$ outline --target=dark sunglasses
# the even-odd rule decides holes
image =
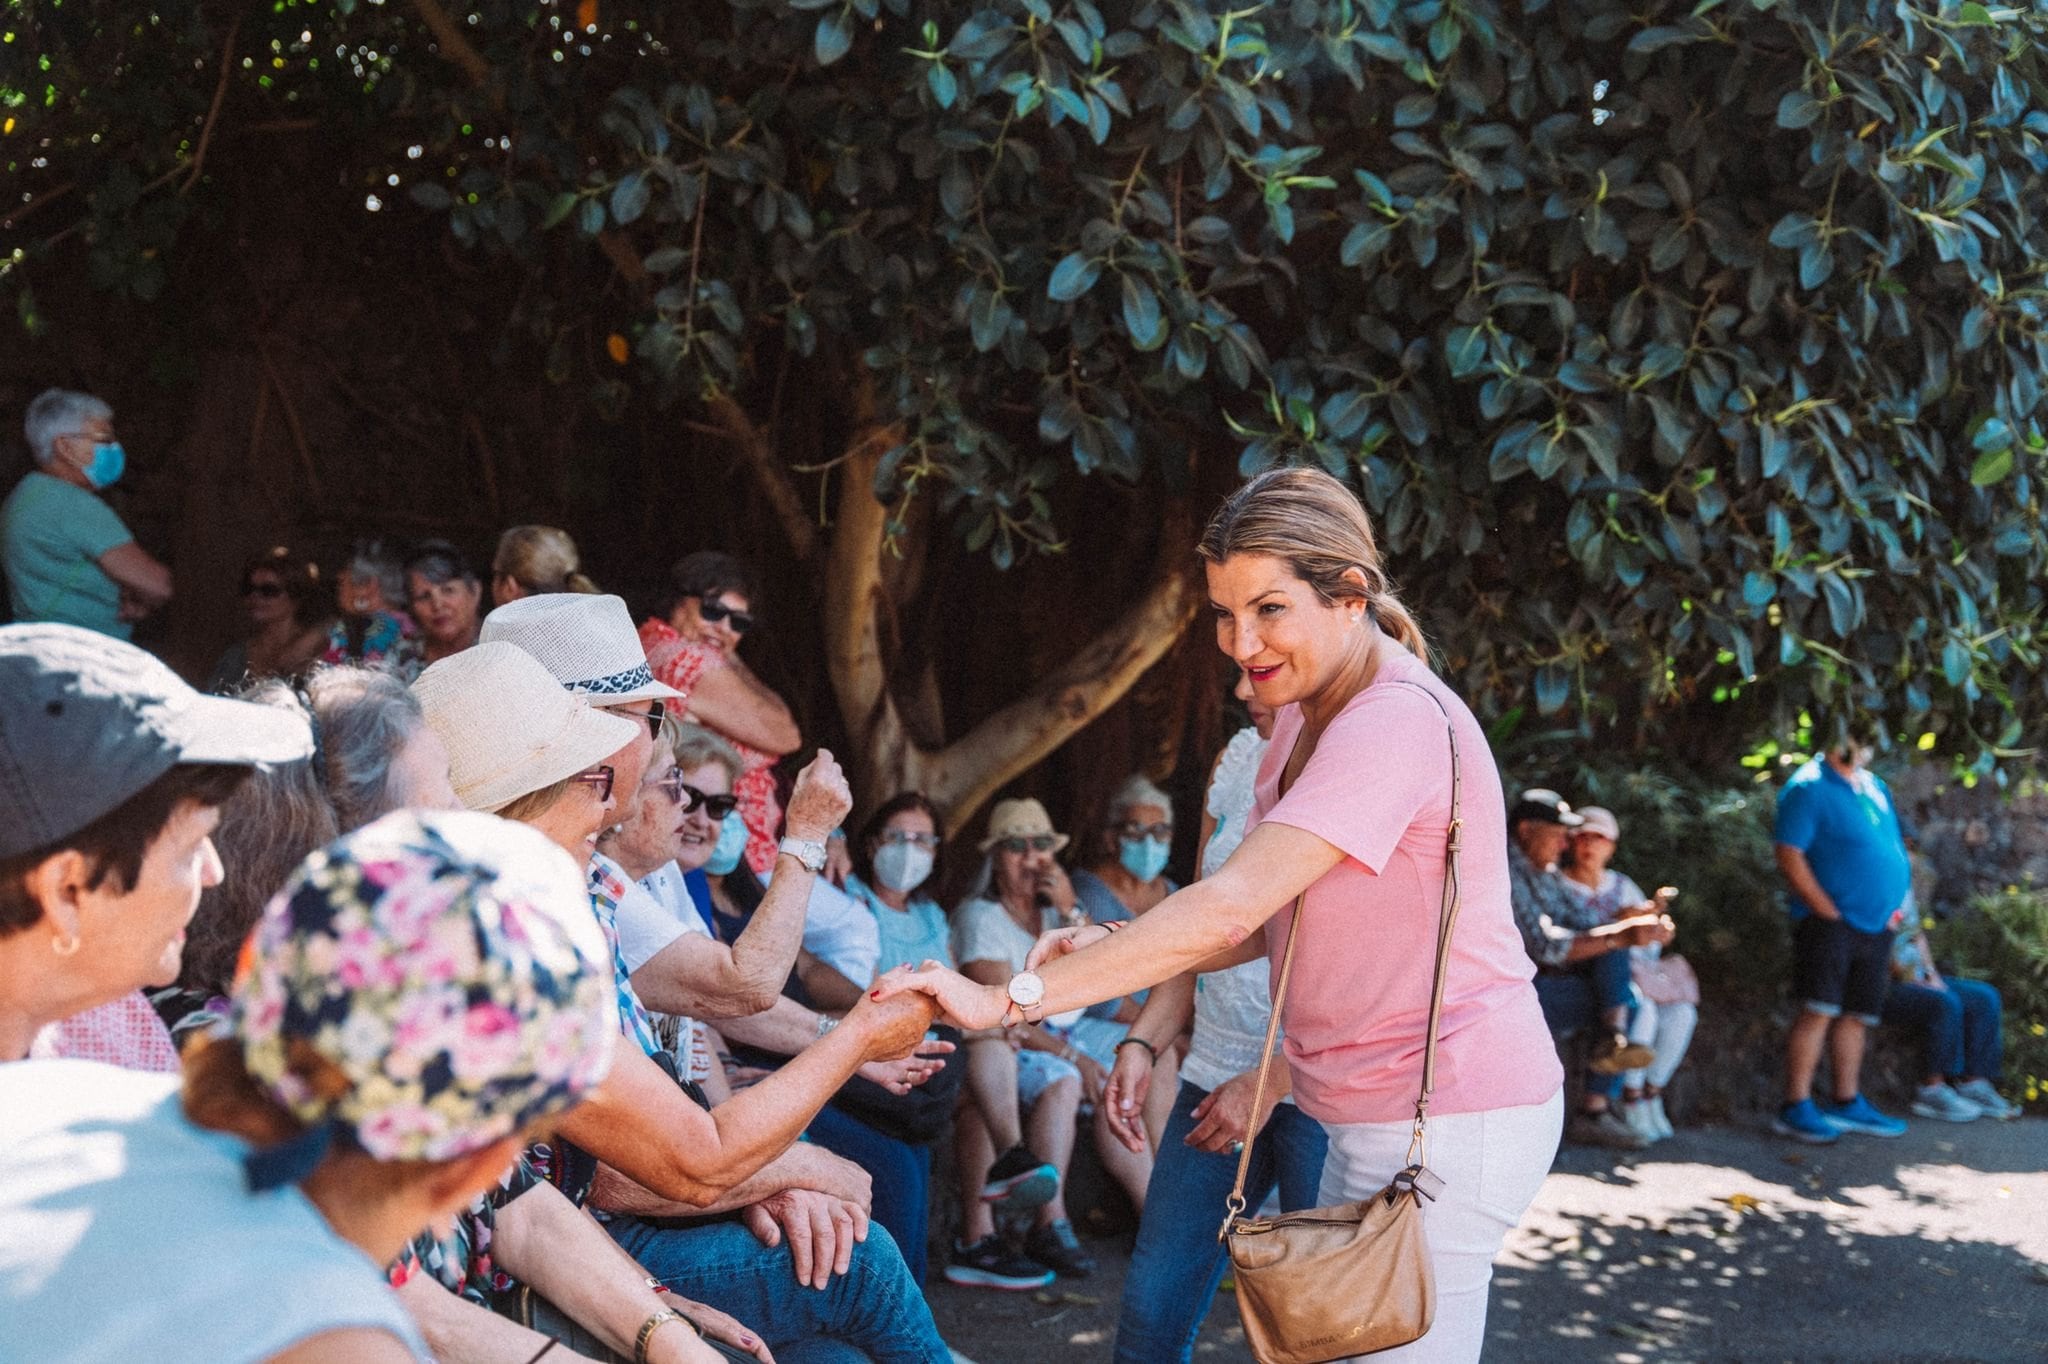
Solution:
[[[615,769],[608,765],[600,765],[574,775],[570,780],[579,784],[589,785],[596,791],[597,797],[601,803],[610,800],[615,782]]]
[[[699,597],[700,617],[710,623],[729,622],[730,626],[736,633],[744,635],[753,629],[756,623],[755,617],[750,613],[733,609],[710,599]]]
[[[1052,851],[1058,839],[1051,834],[1026,837],[1012,837],[1000,840],[997,846],[1004,852],[1016,855],[1021,855],[1031,851]]]
[[[273,582],[244,584],[241,594],[245,597],[256,597],[266,599],[273,599],[285,596],[287,591],[283,585]]]
[[[643,721],[648,724],[651,737],[657,741],[661,738],[666,716],[665,702],[659,698],[648,701],[651,709],[643,713],[624,710],[616,707],[605,707],[608,712],[630,720]]]
[[[682,813],[691,813],[701,808],[712,820],[721,822],[737,808],[738,798],[732,794],[710,795],[684,783],[677,777],[676,782],[679,794],[676,798],[682,802]]]
[[[1166,822],[1147,824],[1130,821],[1124,821],[1113,826],[1122,837],[1132,839],[1148,839],[1155,842],[1171,843],[1173,835],[1173,824]]]

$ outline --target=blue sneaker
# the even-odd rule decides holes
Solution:
[[[1827,1121],[1844,1131],[1882,1138],[1893,1138],[1903,1135],[1907,1129],[1907,1122],[1883,1114],[1859,1093],[1850,1101],[1822,1106],[1820,1110]]]
[[[1841,1130],[1825,1115],[1812,1099],[1808,1098],[1797,1103],[1783,1105],[1771,1124],[1775,1133],[1811,1144],[1831,1144],[1838,1140]]]

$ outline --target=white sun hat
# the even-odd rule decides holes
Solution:
[[[411,686],[428,724],[450,752],[450,780],[457,797],[471,810],[495,811],[523,796],[584,771],[629,745],[641,730],[635,721],[594,710],[586,699],[565,689],[534,657],[509,642],[487,641],[428,666]]]
[[[653,678],[626,604],[619,596],[552,592],[518,599],[495,609],[483,621],[480,640],[509,642],[536,658],[559,683],[598,706],[613,706],[644,700],[683,700],[683,694]]]

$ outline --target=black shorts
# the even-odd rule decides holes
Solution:
[[[1840,920],[1829,920],[1810,914],[1794,924],[1794,992],[1805,1011],[1830,1017],[1848,1015],[1875,1027],[1878,1022],[1890,982],[1891,932],[1862,933]]]

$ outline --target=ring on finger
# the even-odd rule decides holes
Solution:
[[[1245,1143],[1242,1141],[1233,1141],[1230,1145],[1230,1153],[1234,1155],[1243,1153]]]

